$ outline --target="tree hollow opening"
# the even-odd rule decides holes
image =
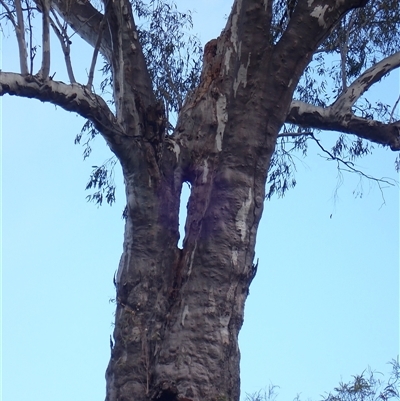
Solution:
[[[187,217],[187,207],[191,192],[191,186],[188,182],[184,182],[182,186],[181,194],[180,198],[179,215],[179,231],[180,235],[178,243],[178,247],[183,250],[183,242],[185,235],[185,225]]]

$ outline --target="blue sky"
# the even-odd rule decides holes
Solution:
[[[112,281],[122,250],[124,196],[120,174],[116,206],[99,208],[86,202],[84,189],[93,165],[98,165],[110,156],[108,150],[99,137],[90,161],[82,162],[82,148],[72,143],[84,123],[82,119],[51,105],[6,96],[2,100],[2,344],[3,400],[82,401],[103,399],[105,392],[104,372],[109,358],[109,337],[112,331],[114,290]],[[298,164],[297,186],[283,198],[266,202],[257,242],[258,273],[252,285],[246,307],[245,322],[240,336],[242,393],[254,392],[272,383],[279,386],[279,400],[291,400],[300,392],[302,400],[314,399],[331,390],[342,380],[346,381],[369,366],[384,373],[389,371],[388,361],[399,354],[399,189],[393,187],[384,189],[384,204],[380,190],[371,182],[363,181],[364,196],[360,200],[352,194],[360,185],[357,177],[346,175],[336,197],[337,173],[334,163],[323,161],[316,148],[310,148],[309,156]],[[231,4],[228,0],[195,2],[182,0],[183,8],[194,9],[195,30],[205,43],[220,33]],[[394,153],[377,148],[373,155],[360,161],[359,166],[368,174],[398,178],[394,170]],[[387,102],[395,100],[399,92],[399,75],[397,71],[374,90],[373,96]],[[4,71],[17,69],[15,41],[10,30],[10,37],[2,40],[2,67]],[[92,54],[76,41],[75,59],[80,67],[80,76],[83,80]],[[54,53],[53,71],[57,71],[56,78],[65,80],[61,57]]]

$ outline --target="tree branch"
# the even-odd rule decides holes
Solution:
[[[52,5],[56,10],[78,35],[93,47],[95,47],[99,32],[100,25],[104,15],[98,11],[91,5],[89,1],[75,1],[55,0],[51,0]],[[112,61],[112,54],[111,35],[109,31],[105,30],[102,36],[100,51],[110,64]]]
[[[389,146],[394,151],[400,150],[400,121],[387,124],[374,120],[365,119],[357,116],[352,113],[345,113],[339,114],[330,106],[326,108],[315,106],[299,101],[293,101],[286,119],[287,122],[298,125],[302,127],[311,127],[323,130],[328,130],[342,132],[348,134],[353,134],[359,137],[385,146]]]
[[[53,9],[52,12],[54,19],[50,18],[50,23],[56,35],[59,40],[61,47],[63,51],[68,75],[71,84],[76,82],[73,71],[70,55],[70,41],[67,32],[67,24],[62,25]]]
[[[348,168],[351,172],[356,173],[363,177],[376,182],[379,184],[384,183],[394,187],[396,181],[390,181],[384,178],[378,178],[371,176],[356,168],[353,162],[346,160],[334,155],[329,151],[323,147],[319,139],[318,139],[311,133],[309,136],[314,140],[317,145],[324,153],[328,155],[328,160],[334,160]]]
[[[357,168],[355,166],[351,161],[345,160],[339,157],[334,155],[326,149],[316,137],[311,133],[311,137],[323,153],[327,154],[326,160],[331,161],[336,161],[337,165],[337,170],[340,178],[337,186],[335,190],[335,195],[342,182],[342,171],[346,171],[352,173],[359,174],[360,179],[365,178],[376,183],[381,193],[383,204],[385,204],[385,201],[382,184],[386,184],[392,186],[398,185],[398,182],[392,179],[384,178],[377,178],[364,173],[364,172]],[[348,170],[342,168],[344,165]],[[360,196],[360,193],[357,195]]]
[[[105,2],[105,11],[107,14],[107,20],[111,37],[112,59],[111,63],[113,75],[114,95],[117,119],[123,121],[127,131],[132,133],[132,135],[143,135],[143,131],[140,127],[142,123],[143,113],[150,107],[154,107],[156,101],[142,48],[138,38],[138,34],[132,12],[132,7],[129,0],[122,0],[118,1],[109,1]]]
[[[400,51],[377,63],[362,74],[340,95],[334,103],[327,107],[316,106],[297,100],[292,101],[286,120],[287,122],[304,127],[311,127],[323,130],[331,130],[356,135],[360,137],[385,146],[389,146],[393,150],[400,150],[400,121],[390,122],[386,124],[376,120],[368,119],[357,116],[353,113],[352,108],[356,101],[374,84],[379,81],[382,77],[400,66]]]
[[[392,111],[389,118],[389,122],[395,121],[393,117],[394,114],[397,107],[398,107],[400,100],[400,94],[396,101],[394,105],[393,106]]]
[[[41,0],[42,23],[42,64],[39,73],[45,81],[49,77],[50,69],[50,19],[49,15],[50,9],[50,0]]]
[[[116,108],[116,117],[124,121],[125,130],[133,135],[140,135],[143,125],[142,114],[149,107],[154,107],[156,101],[146,63],[132,14],[132,6],[129,0],[111,1],[103,1],[106,16],[105,21],[107,27],[100,34],[103,24],[104,16],[87,1],[73,1],[51,0],[53,6],[67,23],[86,41],[96,50],[97,47],[112,67],[114,91],[114,97]],[[97,43],[100,37],[100,47]]]
[[[121,141],[118,137],[125,136],[126,134],[122,127],[118,124],[115,117],[103,99],[89,91],[84,86],[77,84],[68,85],[62,82],[54,81],[50,79],[45,80],[37,76],[24,76],[20,74],[0,71],[0,96],[6,94],[29,98],[34,98],[45,102],[49,102],[59,106],[68,111],[77,113],[83,117],[93,122],[96,129],[103,135],[113,151],[115,152],[116,148]]]
[[[0,0],[0,3],[2,6],[6,11],[6,13],[5,13],[12,24],[15,30],[16,28],[17,30],[18,25],[16,21],[12,12],[6,3],[2,0]]]
[[[277,87],[270,87],[269,90],[278,93],[281,101],[286,98],[289,102],[307,65],[308,65],[315,51],[345,14],[351,10],[365,5],[365,0],[349,0],[345,1],[329,0],[325,0],[322,7],[319,1],[308,0],[310,1],[298,1],[296,5],[288,26],[275,46],[271,57],[264,56],[266,65],[271,65],[273,70],[266,72],[274,77],[274,83]],[[275,78],[279,75],[279,80]]]
[[[342,31],[344,31],[344,36],[343,43],[339,45],[341,60],[341,69],[342,87],[342,91],[345,91],[347,88],[347,77],[346,64],[348,55],[349,47],[349,39],[353,26],[355,22],[355,13],[351,12],[349,17],[349,21],[346,26],[346,16],[342,21]]]
[[[91,90],[93,82],[94,76],[94,71],[97,60],[97,59],[102,37],[106,22],[106,12],[103,16],[99,29],[98,37],[93,52],[91,64],[88,76],[88,81],[87,85],[86,85],[89,90]]]
[[[34,47],[33,46],[33,36],[32,15],[32,8],[30,7],[28,2],[26,2],[27,8],[28,32],[29,30],[29,57],[30,61],[29,74],[33,75],[33,63],[36,51]]]
[[[351,109],[357,100],[374,84],[379,81],[382,77],[400,66],[400,51],[385,58],[368,69],[355,80],[338,98],[332,105],[333,110],[338,113],[351,112]]]
[[[25,38],[25,30],[23,13],[21,4],[21,0],[15,0],[15,4],[17,20],[17,24],[14,23],[17,39],[19,50],[20,67],[22,75],[28,75],[28,65],[27,61],[28,57],[27,52],[27,48]]]

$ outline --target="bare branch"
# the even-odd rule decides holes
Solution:
[[[104,136],[112,150],[115,151],[116,146],[122,141],[116,137],[126,136],[124,129],[118,124],[114,115],[101,97],[90,92],[84,86],[76,84],[67,85],[67,84],[49,79],[45,80],[37,76],[24,76],[20,74],[0,71],[0,96],[7,94],[36,99],[58,105],[68,111],[77,113],[83,117],[93,122],[96,129]]]
[[[400,51],[377,63],[362,74],[340,95],[334,103],[327,107],[316,106],[297,100],[292,101],[286,120],[287,122],[304,127],[311,127],[323,130],[332,130],[354,135],[386,146],[390,146],[392,150],[400,150],[400,121],[392,121],[392,116],[388,124],[382,122],[357,116],[353,113],[352,108],[357,100],[374,84],[379,81],[382,77],[400,66]]]
[[[299,101],[293,101],[286,119],[287,122],[298,125],[302,127],[311,127],[323,130],[328,130],[342,132],[348,134],[353,134],[357,136],[385,146],[390,146],[392,150],[400,150],[400,121],[387,124],[375,120],[371,120],[357,116],[352,113],[338,112],[331,106],[326,108],[315,106]]]
[[[101,43],[102,37],[106,22],[106,13],[104,13],[99,29],[98,37],[94,48],[91,64],[89,72],[88,79],[87,88],[91,90],[93,82],[94,76],[94,71],[97,60],[99,50]]]
[[[17,26],[15,27],[17,39],[19,50],[20,68],[23,75],[28,75],[28,66],[27,61],[28,57],[27,52],[27,48],[25,38],[25,30],[23,13],[21,4],[21,0],[15,0],[16,13],[17,17]]]
[[[144,110],[156,104],[156,99],[154,94],[150,77],[135,23],[131,5],[129,0],[120,0],[119,2],[111,1],[105,2],[105,13],[107,13],[107,19],[108,27],[111,33],[112,45],[112,56],[111,63],[113,74],[114,96],[117,117],[120,121],[124,121],[125,127],[129,127],[128,131],[140,136],[138,127],[140,126],[141,113],[138,107],[139,102]]]
[[[49,75],[50,71],[50,19],[49,15],[50,7],[50,0],[41,0],[42,24],[42,64],[39,73],[43,78],[43,79],[47,79]]]
[[[395,183],[383,178],[377,178],[364,173],[364,172],[356,168],[353,162],[346,160],[334,155],[329,151],[322,146],[319,139],[318,139],[311,133],[309,136],[314,140],[317,145],[323,152],[324,153],[328,155],[328,160],[333,160],[338,162],[338,163],[343,165],[350,170],[350,172],[356,173],[363,177],[373,181],[376,181],[378,183],[384,183],[394,187]]]
[[[9,20],[10,20],[14,27],[14,29],[17,29],[18,26],[16,21],[15,20],[14,16],[12,12],[6,3],[2,0],[0,0],[0,3],[2,6],[6,11],[7,16]]]
[[[52,5],[56,10],[78,35],[84,39],[89,44],[94,47],[97,41],[99,33],[99,27],[104,16],[92,6],[89,1],[77,1],[51,0]],[[100,47],[100,51],[110,64],[112,61],[111,33],[106,29],[103,33]]]
[[[394,105],[392,111],[390,115],[389,122],[395,121],[394,120],[393,116],[394,114],[396,109],[399,104],[400,100],[400,94]]]
[[[342,31],[344,31],[344,37],[343,42],[339,45],[341,58],[341,67],[342,89],[343,93],[347,88],[347,73],[346,68],[349,46],[348,48],[350,34],[354,25],[356,16],[354,9],[350,14],[349,21],[346,27],[346,17],[343,21],[343,27]]]
[[[68,76],[71,84],[76,82],[74,75],[71,61],[70,56],[70,41],[69,37],[67,33],[67,26],[61,24],[54,10],[51,9],[54,20],[50,17],[50,23],[56,35],[60,42],[64,55]]]
[[[36,49],[33,46],[33,36],[32,15],[32,9],[29,4],[27,0],[26,2],[27,8],[27,18],[29,26],[28,25],[29,35],[29,47],[30,67],[29,72],[32,76],[33,72],[33,61],[36,53]]]
[[[338,98],[333,104],[332,107],[337,113],[350,112],[355,102],[374,84],[379,81],[382,77],[400,66],[400,51],[385,58],[368,69],[355,80]]]

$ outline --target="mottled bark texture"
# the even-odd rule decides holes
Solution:
[[[90,88],[76,84],[67,85],[36,76],[0,73],[0,92],[50,101],[90,119],[102,134],[121,163],[126,186],[127,214],[123,253],[116,277],[117,303],[113,346],[107,373],[107,401],[159,400],[163,401],[238,400],[240,391],[238,334],[243,322],[244,305],[256,268],[253,263],[257,229],[262,214],[268,168],[279,131],[289,112],[290,119],[305,125],[311,120],[318,125],[317,111],[323,121],[324,111],[312,109],[315,119],[301,120],[308,110],[300,104],[291,105],[294,89],[317,47],[346,12],[365,3],[361,0],[298,0],[287,29],[279,41],[273,46],[270,31],[273,2],[266,0],[235,0],[226,26],[219,37],[206,45],[200,85],[188,97],[180,112],[176,130],[172,136],[165,136],[165,115],[162,104],[156,101],[137,34],[129,0],[105,1],[105,17],[86,2],[53,0],[52,4],[69,24],[89,43],[98,47],[112,67],[116,115],[112,113],[102,99],[90,92]],[[183,248],[178,248],[178,214],[182,185],[186,180],[191,186]],[[107,29],[99,35],[103,19],[107,18]],[[372,140],[380,141],[378,133]],[[384,143],[392,143],[385,136]]]

